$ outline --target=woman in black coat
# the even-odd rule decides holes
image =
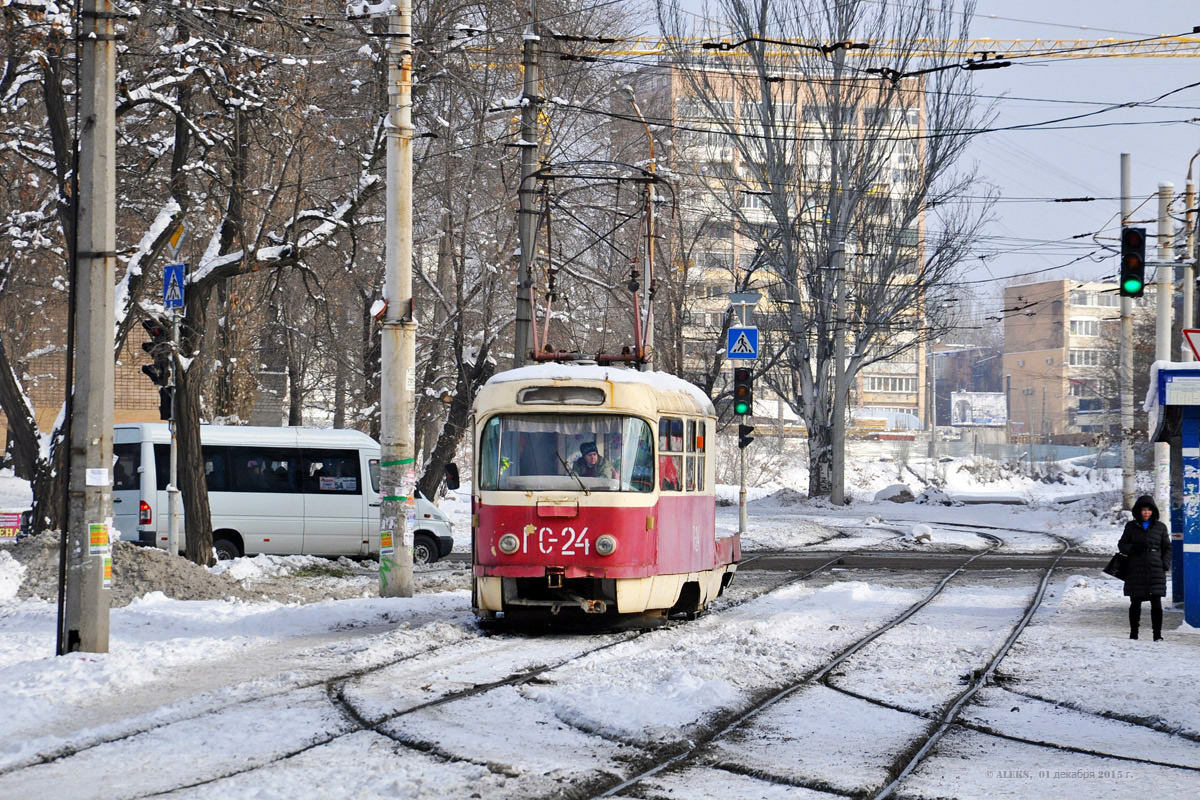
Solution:
[[[1137,639],[1142,602],[1148,600],[1151,604],[1151,615],[1154,641],[1161,640],[1162,621],[1163,617],[1161,599],[1166,593],[1166,576],[1171,570],[1171,542],[1166,526],[1160,521],[1158,508],[1150,496],[1144,495],[1137,500],[1132,509],[1133,519],[1127,523],[1118,544],[1118,550],[1127,556],[1124,593],[1131,601],[1129,613],[1131,639]]]

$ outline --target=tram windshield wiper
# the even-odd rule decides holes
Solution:
[[[555,450],[555,455],[563,466],[568,476],[574,477],[579,484],[582,491],[584,492],[585,496],[590,496],[590,492],[583,483],[581,477],[573,472],[570,467],[560,454]]]

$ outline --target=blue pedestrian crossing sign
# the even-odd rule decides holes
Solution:
[[[754,327],[732,327],[728,330],[726,351],[728,359],[756,359],[758,354],[758,329]]]
[[[163,298],[164,308],[184,308],[185,265],[181,263],[166,264],[164,269],[163,292]]]

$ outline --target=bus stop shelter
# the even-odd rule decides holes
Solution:
[[[1175,603],[1183,601],[1185,620],[1189,626],[1200,628],[1200,362],[1160,362],[1153,364],[1146,406],[1151,441],[1171,443],[1171,459],[1172,598]]]

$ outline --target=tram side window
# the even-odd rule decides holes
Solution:
[[[683,461],[684,427],[683,419],[665,417],[659,420],[659,462],[660,488],[664,491],[680,491],[684,488],[681,480]]]
[[[696,436],[696,422],[693,420],[686,420],[686,435],[685,439],[686,451],[685,463],[686,483],[686,487],[687,491],[695,491],[697,488],[697,478],[696,474],[697,460],[695,452]]]
[[[695,452],[694,456],[696,475],[696,491],[704,491],[705,487],[706,447],[706,424],[703,420],[696,423],[696,430],[694,442]]]

